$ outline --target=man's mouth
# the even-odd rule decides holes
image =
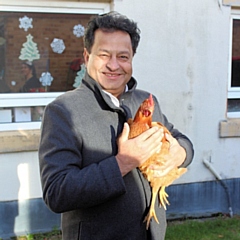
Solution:
[[[113,77],[120,76],[120,74],[116,74],[106,73],[104,74],[109,77]]]

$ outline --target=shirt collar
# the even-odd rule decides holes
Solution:
[[[102,90],[103,92],[107,94],[110,98],[112,102],[116,107],[120,107],[120,103],[118,99],[118,98],[115,97],[115,96],[108,92],[104,90]],[[124,92],[127,92],[128,90],[128,86],[126,83],[125,90]]]

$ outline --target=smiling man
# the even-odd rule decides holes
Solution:
[[[94,42],[92,48],[88,50],[85,47],[84,53],[84,57],[87,69],[89,74],[93,79],[99,83],[103,90],[107,91],[113,95],[118,98],[124,91],[125,88],[132,75],[132,64],[133,52],[131,44],[131,39],[129,34],[125,32],[119,31],[108,31],[104,29],[99,29],[95,31]]]
[[[151,187],[138,168],[143,163],[153,154],[159,150],[163,132],[158,128],[153,127],[135,138],[128,140],[129,128],[126,120],[133,116],[144,99],[149,98],[149,93],[136,88],[137,82],[132,76],[132,61],[140,39],[139,30],[136,23],[124,16],[115,12],[111,12],[97,17],[91,20],[86,29],[84,39],[84,57],[87,70],[81,85],[78,89],[65,93],[56,99],[46,107],[42,124],[42,130],[39,150],[40,170],[44,201],[51,210],[58,213],[62,213],[62,225],[63,239],[68,240],[80,239],[93,240],[145,240],[149,239],[156,240],[164,239],[166,228],[166,217],[164,208],[156,208],[156,214],[161,224],[157,224],[154,220],[150,223],[150,228],[146,231],[146,225],[143,221],[151,200]],[[190,140],[171,125],[162,113],[155,97],[154,96],[155,108],[153,120],[163,123],[168,129],[176,140],[171,145],[165,169],[161,169],[161,174],[166,174],[177,166],[187,166],[193,159],[193,149]]]

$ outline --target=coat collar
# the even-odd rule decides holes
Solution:
[[[110,94],[105,93],[102,88],[99,84],[99,83],[94,80],[94,79],[90,77],[90,76],[86,71],[86,73],[82,81],[82,84],[85,85],[96,94],[97,94],[97,97],[103,98],[103,99],[109,106],[110,107],[114,109],[119,109],[119,107],[115,106],[112,101],[109,95]],[[122,94],[122,96],[126,94],[128,94],[132,92],[136,89],[137,83],[137,82],[132,76],[131,78],[127,84],[128,91],[127,92]]]

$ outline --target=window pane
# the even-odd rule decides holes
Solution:
[[[240,112],[240,99],[228,99],[228,112]]]
[[[32,106],[30,107],[24,107],[0,108],[0,123],[4,123],[21,122],[28,122],[41,121],[42,119],[43,114],[45,106]]]
[[[235,19],[233,20],[233,24],[232,49],[232,72],[231,87],[240,87],[240,20]]]
[[[37,92],[60,92],[70,90],[74,88],[74,84],[79,71],[81,71],[81,64],[83,64],[83,34],[87,23],[93,15],[87,14],[70,14],[19,12],[0,12],[0,93]]]

